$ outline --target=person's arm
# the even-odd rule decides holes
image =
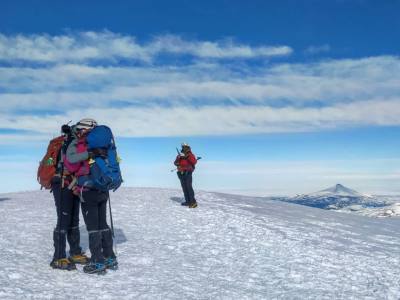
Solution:
[[[197,162],[197,160],[193,153],[190,152],[189,154],[188,152],[187,159],[192,166],[195,166]]]
[[[175,166],[179,166],[180,156],[181,155],[177,155],[176,160],[175,158],[174,164]]]
[[[89,157],[87,150],[79,153],[77,152],[77,148],[78,140],[76,139],[74,139],[69,145],[66,151],[66,156],[67,160],[71,163],[77,163],[81,161],[87,160]]]

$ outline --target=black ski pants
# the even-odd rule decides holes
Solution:
[[[95,190],[83,191],[82,212],[89,236],[89,248],[91,252],[91,261],[95,263],[104,263],[104,258],[111,257],[115,258],[115,255],[113,251],[113,239],[111,231],[107,223],[107,202],[109,197],[108,193]]]
[[[194,192],[192,185],[192,171],[183,171],[185,172],[178,171],[177,174],[181,184],[182,188],[184,194],[185,202],[190,204],[196,202]]]
[[[54,250],[54,259],[66,258],[66,239],[68,240],[70,256],[82,253],[80,245],[79,216],[80,208],[79,197],[75,196],[67,187],[61,189],[61,183],[54,183],[52,186],[52,192],[54,197],[57,214],[57,223],[53,233]]]

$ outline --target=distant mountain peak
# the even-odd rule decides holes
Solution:
[[[346,196],[360,197],[365,196],[360,193],[352,189],[346,187],[341,184],[337,184],[332,187],[328,188],[312,194],[313,195],[319,195]]]

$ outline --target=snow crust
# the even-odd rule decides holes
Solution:
[[[282,202],[249,197],[203,192],[197,192],[198,209],[189,209],[180,205],[182,195],[179,190],[140,188],[123,188],[112,195],[112,207],[117,236],[117,249],[120,268],[103,276],[83,274],[82,269],[70,272],[50,269],[49,264],[53,253],[52,232],[55,222],[55,208],[51,194],[45,191],[26,192],[0,195],[0,299],[400,299],[400,219],[392,218],[375,219],[357,215],[344,214]],[[82,245],[87,248],[87,237],[83,232]]]

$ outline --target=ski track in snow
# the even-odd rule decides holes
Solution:
[[[142,188],[123,188],[111,195],[114,221],[117,234],[117,249],[120,266],[118,271],[109,271],[103,276],[84,274],[80,265],[77,271],[65,271],[53,270],[49,266],[53,251],[52,232],[57,218],[52,195],[45,191],[26,192],[0,195],[1,228],[0,243],[0,299],[400,299],[400,246],[399,219],[375,219],[362,216],[344,214],[258,198],[203,192],[197,192],[199,208],[191,209],[181,206],[182,195],[179,190]],[[82,244],[87,247],[87,236],[82,231]]]

